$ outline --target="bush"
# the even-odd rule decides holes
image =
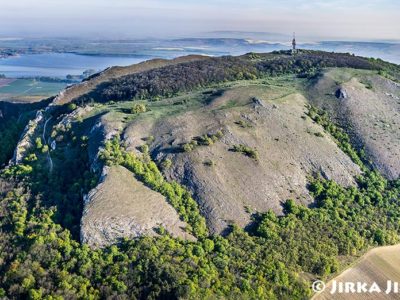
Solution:
[[[193,145],[195,144],[190,143],[187,143],[183,144],[182,148],[184,152],[189,152],[193,151],[195,146]]]
[[[193,138],[190,143],[183,144],[182,149],[185,152],[189,152],[193,151],[196,147],[197,146],[208,146],[212,145],[223,137],[223,132],[219,129],[215,134],[209,133],[205,135]]]
[[[147,112],[147,108],[145,104],[139,103],[137,104],[135,104],[131,110],[131,113],[134,114],[138,114]]]
[[[211,167],[215,166],[215,165],[214,161],[213,161],[209,159],[205,161],[202,163],[206,166]]]
[[[256,149],[253,149],[247,146],[240,144],[238,145],[234,145],[232,149],[232,151],[237,152],[239,152],[255,160],[258,160],[258,153]]]
[[[36,147],[36,149],[40,150],[40,148],[41,150],[43,146],[42,141],[42,140],[39,136],[38,139],[37,137],[35,141]]]
[[[161,164],[161,168],[164,170],[169,170],[167,169],[171,168],[172,164],[172,161],[169,159],[165,159]]]
[[[323,133],[319,132],[317,132],[313,134],[317,137],[324,137]]]
[[[68,109],[70,112],[74,111],[77,107],[78,106],[74,103],[70,103],[69,105],[68,103]]]
[[[146,144],[140,146],[140,151],[144,154],[148,154],[149,152],[149,146]]]

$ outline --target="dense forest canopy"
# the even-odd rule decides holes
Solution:
[[[398,66],[381,61],[359,57],[354,55],[302,50],[294,57],[287,51],[280,51],[269,54],[249,54],[239,57],[229,57],[211,58],[168,66],[126,76],[103,83],[92,92],[81,97],[76,101],[115,101],[137,99],[142,99],[172,96],[180,92],[186,92],[198,88],[229,81],[247,79],[253,79],[265,76],[276,76],[286,74],[296,74],[300,76],[315,76],[322,68],[333,67],[343,67],[374,70],[380,70],[386,74],[398,74],[400,70]]]

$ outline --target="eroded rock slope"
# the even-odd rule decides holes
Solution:
[[[273,90],[266,86],[249,86],[230,89],[201,109],[150,122],[134,122],[126,129],[124,139],[132,152],[151,134],[155,139],[151,146],[153,156],[160,162],[168,159],[172,161],[172,167],[164,172],[170,180],[176,180],[186,186],[193,192],[212,232],[222,232],[231,222],[244,226],[249,224],[251,212],[272,209],[278,213],[282,211],[281,202],[291,197],[304,204],[309,204],[312,200],[307,189],[307,176],[316,173],[345,185],[354,184],[354,176],[359,174],[359,168],[338,147],[325,131],[305,115],[307,100],[299,94],[284,95],[285,91]],[[198,146],[191,152],[182,152],[182,145],[206,134],[212,134],[220,130],[224,134],[220,140],[209,146]],[[257,160],[232,150],[235,145],[244,145],[259,152]]]
[[[180,220],[176,211],[168,204],[163,196],[147,187],[142,183],[135,179],[132,173],[123,167],[119,166],[113,167],[106,167],[103,172],[102,180],[96,188],[91,191],[85,199],[85,205],[81,223],[81,241],[88,244],[93,247],[100,247],[112,244],[123,238],[132,238],[144,235],[152,235],[156,234],[155,230],[161,226],[174,236],[184,238],[194,239],[184,231],[186,224]]]
[[[371,72],[357,72],[349,70],[345,71],[332,70],[325,73],[323,77],[311,88],[310,97],[319,106],[327,109],[332,115],[336,117],[353,138],[354,142],[361,148],[365,149],[368,158],[377,169],[390,179],[395,179],[399,177],[400,171],[400,84],[394,82]],[[337,97],[337,91],[342,91],[346,97]]]

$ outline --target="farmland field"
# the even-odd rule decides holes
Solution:
[[[392,293],[386,294],[387,281],[400,282],[400,257],[399,255],[400,245],[396,245],[394,246],[390,246],[377,248],[370,251],[362,257],[360,259],[355,265],[345,271],[328,283],[323,293],[317,295],[312,299],[317,300],[329,299],[336,300],[354,300],[361,299],[359,300],[369,299],[373,300],[386,299],[398,299],[400,298],[398,293]],[[355,294],[351,293],[331,294],[330,293],[334,279],[338,282],[363,282],[367,283],[369,288],[375,281],[378,284],[382,291],[381,293],[361,293]]]
[[[60,91],[66,87],[66,83],[51,82],[47,82],[39,81],[32,79],[1,79],[0,84],[0,101],[21,102],[33,102],[41,100],[57,94]]]
[[[15,81],[15,79],[7,78],[0,78],[0,88],[4,86],[6,86],[10,84],[14,81]]]

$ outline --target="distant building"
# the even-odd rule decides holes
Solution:
[[[292,55],[296,54],[297,53],[296,44],[297,46],[296,42],[295,33],[293,33],[292,48]]]

